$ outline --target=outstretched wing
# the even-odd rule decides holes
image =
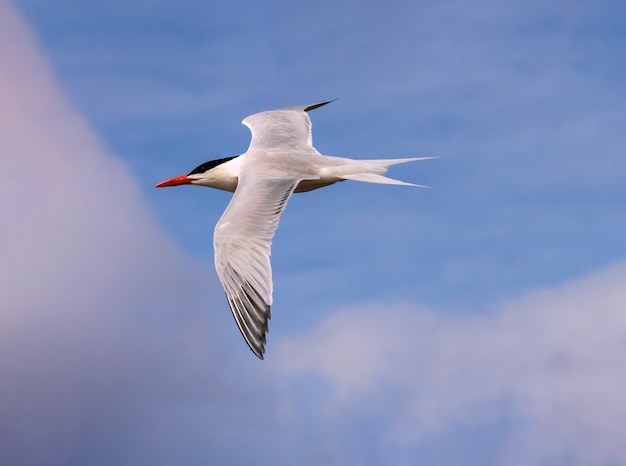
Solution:
[[[296,179],[279,179],[244,176],[239,179],[237,188],[229,205],[215,227],[214,242],[216,270],[225,290],[229,305],[236,322],[246,342],[258,358],[263,359],[272,303],[272,275],[270,259],[272,241],[282,213],[290,196],[300,180]]]
[[[257,113],[247,117],[241,122],[252,131],[252,139],[248,151],[260,149],[313,149],[311,127],[312,127],[308,112],[332,102],[328,101],[316,104],[285,108]]]

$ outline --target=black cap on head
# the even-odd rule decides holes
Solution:
[[[198,174],[203,173],[221,164],[231,160],[238,156],[234,156],[220,159],[213,160],[202,164],[192,170],[188,175]]]

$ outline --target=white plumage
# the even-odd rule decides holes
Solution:
[[[215,265],[236,322],[245,340],[256,356],[263,359],[272,303],[272,274],[270,260],[272,239],[288,200],[293,192],[305,192],[345,180],[417,186],[383,176],[391,165],[413,161],[429,159],[434,157],[379,160],[357,160],[322,155],[312,145],[311,123],[307,112],[331,102],[323,102],[317,104],[285,108],[258,113],[246,117],[242,122],[253,132],[249,149],[243,155],[206,162],[185,175],[169,179],[156,186],[161,187],[189,184],[206,186],[234,192],[231,202],[216,225],[214,236]]]

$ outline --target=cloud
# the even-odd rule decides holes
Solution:
[[[219,292],[219,306],[211,298],[218,285],[210,280],[207,271],[191,261],[164,233],[147,208],[136,182],[122,161],[111,155],[67,101],[38,50],[37,41],[10,3],[0,0],[0,212],[0,440],[0,463],[4,465],[175,464],[186,458],[186,464],[206,464],[207,458],[245,459],[259,453],[260,443],[250,438],[248,451],[237,451],[231,432],[244,421],[253,430],[259,429],[259,422],[265,419],[267,432],[272,430],[272,394],[260,380],[251,402],[241,403],[252,396],[236,371],[228,368],[233,358],[211,324],[232,325]],[[223,317],[208,317],[213,308],[219,308]],[[258,375],[244,360],[237,365]]]
[[[389,306],[377,305],[348,309],[331,316],[309,333],[283,340],[279,351],[281,372],[293,378],[312,377],[327,388],[327,397],[323,405],[324,419],[331,423],[337,421],[335,413],[367,413],[371,416],[386,418],[391,425],[384,442],[391,446],[408,448],[430,442],[461,426],[472,431],[488,426],[507,432],[501,442],[494,442],[491,448],[499,450],[494,464],[518,465],[539,464],[620,464],[626,460],[623,446],[626,434],[621,427],[626,423],[626,374],[624,360],[626,349],[626,264],[621,263],[557,287],[532,292],[481,315],[450,315],[404,305]]]
[[[132,464],[292,464],[307,461],[313,464],[411,464],[430,455],[438,460],[468,442],[467,455],[446,462],[458,464],[598,464],[624,461],[622,425],[626,419],[622,354],[624,347],[624,265],[619,265],[554,288],[528,294],[491,310],[471,309],[456,314],[405,303],[360,306],[333,313],[311,332],[281,341],[272,334],[270,357],[261,366],[246,352],[213,275],[189,260],[164,233],[147,208],[136,180],[70,105],[40,54],[37,40],[6,0],[0,0],[0,281],[0,463],[37,465]],[[498,243],[502,227],[477,213],[495,210],[481,198],[475,210],[432,203],[436,216],[397,220],[393,209],[373,219],[381,230],[402,223],[403,232],[388,236],[401,246],[380,247],[378,235],[368,249],[342,243],[339,257],[331,239],[353,234],[358,212],[344,218],[360,195],[339,199],[331,190],[311,198],[311,207],[287,211],[310,218],[320,199],[346,204],[330,222],[333,232],[309,228],[310,223],[282,224],[283,239],[298,238],[299,248],[282,241],[291,265],[331,263],[334,283],[353,283],[339,288],[346,302],[363,288],[396,290],[399,280],[416,281],[415,233],[429,246],[433,265],[447,254],[455,259],[419,275],[423,288],[452,290],[458,302],[481,289],[500,289],[501,277],[525,261],[535,283],[570,273],[581,244],[606,236],[572,236],[592,227],[619,237],[619,227],[601,223],[604,211],[594,204],[581,212],[600,222],[581,222],[581,216],[564,217],[563,206],[542,211],[537,238],[558,238],[539,252],[553,255],[566,272],[549,274],[528,248],[516,249],[532,228],[526,217],[507,225],[510,242]],[[405,37],[397,38],[397,10],[377,32],[379,48],[349,59],[361,63],[363,81],[354,84],[354,73],[321,80],[381,99],[397,92],[410,115],[396,114],[399,106],[391,105],[388,115],[375,114],[371,121],[413,125],[416,108],[424,122],[442,102],[417,102],[431,92],[446,94],[446,104],[479,119],[486,108],[498,117],[530,119],[537,129],[513,131],[525,148],[504,132],[495,140],[471,129],[441,156],[467,146],[470,133],[492,145],[492,160],[514,146],[528,153],[554,127],[535,117],[545,95],[564,103],[577,91],[561,82],[595,90],[594,79],[571,80],[563,61],[550,68],[552,57],[568,50],[566,41],[551,42],[532,81],[500,61],[517,39],[527,45],[527,34],[494,42],[490,33],[473,38],[469,52],[464,46],[473,27],[464,26],[465,4],[451,3],[457,13],[447,27],[440,27],[426,14],[419,15],[437,35],[430,41],[415,41],[413,15],[403,13]],[[153,121],[132,122],[132,116],[145,116],[155,104],[150,89],[165,89],[140,73],[127,89],[144,91],[119,94],[124,74],[109,70],[117,52],[100,62],[82,27],[68,31],[80,46],[74,64],[80,66],[88,55],[111,72],[109,93],[97,78],[72,96],[92,96],[93,120],[100,112],[134,136],[143,124],[145,138],[155,137]],[[599,167],[595,179],[621,176],[609,159],[622,116],[593,104],[559,126],[558,137],[567,141],[575,133],[590,145],[606,134],[605,158],[585,158],[586,164],[566,164],[569,172],[588,173],[589,164]],[[300,287],[291,307],[301,313],[286,326],[314,320],[328,297],[319,297],[330,268],[317,267],[312,275],[289,273],[281,279],[283,290]],[[362,133],[367,114],[354,121],[338,106],[335,118],[351,153],[380,154],[392,138],[384,127]],[[354,25],[324,22],[333,15],[305,10],[301,20],[339,31],[332,39],[335,61],[346,61],[340,50],[350,50],[354,27],[367,26],[372,14],[359,17]],[[203,109],[214,95],[192,90],[179,90],[159,94],[175,116]],[[219,47],[196,62],[215,69],[215,57],[238,47],[236,28],[228,49]],[[286,100],[309,91],[309,85],[287,73]],[[303,241],[293,228],[314,231],[316,250],[296,255]],[[491,185],[456,166],[436,170],[466,176],[480,193]],[[464,241],[478,224],[482,241],[451,243],[460,217]],[[484,163],[474,171],[509,186],[502,165],[487,172]],[[447,273],[475,277],[464,295],[458,281],[440,281]],[[416,42],[435,58],[410,67]],[[482,258],[497,254],[502,274],[489,261],[480,270],[465,254]],[[368,267],[371,259],[383,269],[410,270],[401,280]],[[466,101],[456,96],[487,80],[490,85]],[[540,43],[518,50],[523,64],[533,58]],[[368,258],[359,271],[340,259],[356,255]],[[467,185],[432,191],[466,198]],[[329,72],[308,62],[296,76]],[[281,55],[273,42],[259,42],[254,48]],[[133,35],[160,34],[160,28],[133,28]],[[455,219],[454,227],[432,227],[446,215]],[[188,121],[168,141],[186,139]],[[489,459],[479,463],[481,431]],[[159,46],[149,52],[159,64],[165,63]],[[306,43],[315,44],[320,35],[308,28]],[[552,172],[563,176],[559,159],[551,160]],[[239,84],[252,76],[259,83],[257,73],[238,73]],[[395,40],[406,53],[387,53]],[[371,92],[377,82],[387,86],[387,92]],[[507,213],[519,207],[505,196]],[[230,54],[224,66],[237,63],[237,53]],[[100,65],[91,68],[91,77],[102,76]],[[609,254],[620,246],[602,241]],[[385,206],[380,189],[371,198]],[[201,96],[190,111],[189,95]],[[518,178],[531,185],[536,173]],[[346,102],[351,116],[363,113]],[[411,129],[404,138],[422,141]],[[528,100],[532,104],[518,111],[517,103]],[[141,159],[150,178],[151,161]],[[206,122],[197,121],[198,131],[206,132]],[[486,23],[500,25],[498,13]],[[518,24],[513,9],[505,17]],[[459,37],[444,40],[452,28]],[[569,254],[555,254],[562,243]],[[356,139],[366,151],[351,147]],[[242,117],[236,104],[232,118]],[[410,267],[398,266],[402,255]],[[131,57],[144,56],[142,46]],[[553,113],[571,113],[560,106]],[[476,113],[473,102],[484,102]],[[606,86],[613,99],[615,86]]]

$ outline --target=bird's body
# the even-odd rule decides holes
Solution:
[[[270,257],[272,240],[282,213],[292,192],[306,192],[346,180],[405,185],[412,185],[382,176],[390,165],[425,159],[433,157],[379,160],[358,160],[322,155],[312,146],[311,125],[307,112],[330,102],[318,104],[280,109],[253,114],[243,120],[243,124],[249,127],[252,133],[252,140],[247,151],[243,155],[211,161],[201,165],[188,174],[163,181],[157,187],[193,184],[234,192],[232,200],[216,226],[214,237],[215,264],[233,315],[244,338],[252,350],[259,358],[263,357],[272,301],[272,283]]]
[[[245,176],[247,172],[260,176],[275,177],[286,177],[300,180],[295,189],[295,193],[306,192],[333,184],[342,181],[368,175],[373,177],[371,182],[394,184],[413,185],[381,176],[377,172],[384,173],[389,166],[393,164],[426,159],[422,158],[383,160],[358,160],[322,155],[314,151],[302,151],[274,149],[249,151],[239,156],[230,159],[211,169],[211,173],[191,184],[201,185],[235,193],[240,176]]]

